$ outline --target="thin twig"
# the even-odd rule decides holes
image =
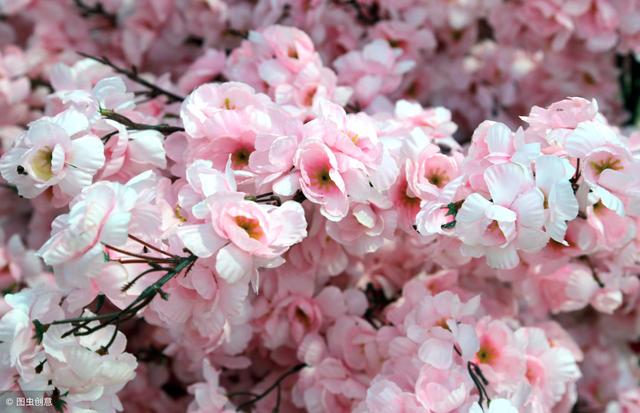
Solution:
[[[117,122],[132,130],[154,130],[166,135],[176,132],[182,131],[186,130],[182,127],[165,124],[152,125],[139,123],[135,122],[123,115],[115,112],[109,109],[100,109],[100,113],[104,118],[116,121]]]
[[[129,238],[139,243],[148,248],[164,255],[166,255],[173,258],[178,258],[176,255],[172,254],[152,245],[141,239],[133,235],[129,234]]]
[[[169,260],[166,258],[162,258],[144,255],[143,254],[139,254],[124,250],[107,244],[107,245],[104,246],[109,249],[120,253],[129,256],[144,259],[150,261],[166,262]]]
[[[146,80],[139,76],[136,68],[128,69],[123,68],[116,65],[109,59],[106,57],[99,57],[81,52],[76,52],[82,56],[91,59],[113,68],[115,72],[122,74],[139,85],[143,86],[149,90],[148,95],[153,97],[162,96],[167,97],[169,103],[182,102],[185,98],[175,93],[169,91]]]
[[[156,295],[160,295],[166,298],[166,293],[162,292],[162,287],[173,278],[191,265],[198,258],[192,255],[183,258],[163,276],[151,285],[145,288],[128,306],[121,310],[109,313],[90,316],[84,316],[54,321],[47,325],[71,324],[75,326],[64,334],[63,337],[71,335],[88,335],[105,327],[110,324],[123,322],[137,315],[138,312],[146,306],[154,299]],[[91,327],[87,325],[93,321],[99,321],[98,325]]]
[[[236,409],[237,412],[256,403],[265,397],[273,390],[281,384],[283,380],[289,376],[294,374],[306,367],[306,364],[303,363],[296,365],[283,374],[270,386],[264,391],[252,399],[246,402],[239,405]]]

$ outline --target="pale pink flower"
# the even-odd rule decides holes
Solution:
[[[438,413],[445,413],[453,411],[459,408],[466,402],[473,385],[464,368],[457,366],[451,369],[441,370],[425,364],[421,369],[415,388],[416,397],[425,409]]]
[[[62,297],[60,291],[53,286],[45,283],[30,288],[26,288],[15,294],[6,295],[4,299],[8,308],[7,312],[0,319],[0,350],[4,356],[0,360],[0,383],[7,388],[11,387],[15,380],[14,375],[19,374],[23,380],[28,382],[37,380],[35,368],[42,358],[36,355],[39,351],[36,342],[33,338],[34,332],[33,320],[38,320],[42,323],[47,323],[64,317],[64,313],[60,307],[59,303]],[[41,384],[46,387],[46,382]]]
[[[263,110],[272,102],[266,95],[258,94],[248,85],[236,82],[229,82],[221,84],[205,84],[195,89],[184,101],[181,108],[180,116],[188,135],[195,139],[207,137],[212,138],[228,136],[234,137],[237,130],[242,128],[247,119],[264,116]]]
[[[404,321],[407,337],[419,346],[417,353],[418,357],[421,361],[438,369],[446,369],[451,368],[454,358],[454,351],[456,347],[461,353],[463,359],[469,360],[478,349],[478,340],[472,326],[467,323],[469,317],[478,309],[479,296],[466,302],[462,302],[458,296],[449,291],[445,291],[434,296],[427,296],[418,303],[415,308]]]
[[[640,193],[640,163],[634,158],[626,145],[617,135],[612,128],[602,123],[589,121],[581,123],[567,139],[565,146],[568,154],[581,159],[581,172],[587,185],[598,197],[605,206],[622,216],[625,210],[624,203],[625,197],[638,197]]]
[[[268,49],[274,55],[275,59],[269,62],[270,64],[281,65],[289,72],[296,73],[303,69],[307,64],[312,63],[319,59],[314,47],[314,44],[306,33],[296,28],[278,25],[273,25],[260,32],[251,32],[250,40],[255,42]],[[260,68],[260,72],[267,70],[264,63]]]
[[[59,63],[52,66],[49,71],[49,77],[53,87],[56,92],[71,91],[87,91],[91,90],[93,86],[101,80],[112,76],[113,72],[111,68],[100,63],[92,59],[86,58],[77,61],[72,65],[68,65],[63,63]]]
[[[226,396],[224,388],[219,383],[219,373],[211,364],[208,358],[204,358],[202,365],[202,371],[205,381],[196,383],[189,386],[188,391],[194,395],[194,399],[189,406],[187,411],[190,413],[229,413],[235,410]]]
[[[552,312],[575,311],[583,308],[587,306],[598,290],[598,285],[595,280],[592,272],[587,266],[575,263],[564,266],[552,273],[543,275],[538,281],[541,294],[546,304]]]
[[[277,194],[285,196],[292,196],[299,187],[298,179],[293,171],[294,159],[296,152],[302,138],[302,122],[288,115],[283,111],[270,111],[272,125],[267,131],[256,133],[254,144],[254,150],[248,158],[248,168],[254,175],[256,187],[267,192],[271,189]]]
[[[471,194],[465,200],[456,216],[456,232],[463,243],[461,250],[464,255],[475,257],[485,256],[489,266],[501,269],[511,269],[516,267],[520,261],[518,250],[533,252],[538,251],[544,247],[548,241],[548,237],[541,229],[544,223],[544,196],[540,190],[534,187],[532,179],[521,165],[513,163],[503,163],[488,168],[484,174],[484,179],[490,193],[492,202],[477,193]]]
[[[328,221],[326,225],[327,234],[332,238],[345,246],[346,251],[358,256],[374,252],[384,245],[385,240],[389,241],[393,239],[397,225],[397,214],[394,210],[386,209],[382,209],[373,204],[369,204],[352,203],[349,214],[339,222]]]
[[[101,406],[107,411],[114,411],[122,407],[116,393],[122,389],[126,383],[134,378],[137,364],[136,358],[131,354],[125,352],[126,338],[122,332],[115,333],[115,338],[106,355],[99,351],[109,341],[115,330],[115,326],[109,326],[90,335],[61,337],[68,330],[68,326],[56,325],[50,327],[44,334],[42,343],[47,362],[43,367],[43,374],[51,380],[53,385],[68,392],[65,399],[69,406],[79,409]]]
[[[410,130],[416,127],[421,128],[426,135],[433,138],[436,142],[445,141],[449,143],[453,143],[452,135],[457,131],[457,126],[451,119],[451,112],[447,109],[443,107],[427,108],[423,108],[419,103],[406,100],[400,100],[395,104],[394,113],[396,118],[406,124]]]
[[[484,317],[478,321],[475,327],[480,344],[474,360],[481,368],[488,381],[495,384],[491,387],[497,391],[512,391],[517,387],[525,373],[526,369],[526,361],[524,355],[517,347],[513,332],[505,323],[500,320],[492,320],[488,317]]]
[[[545,229],[552,239],[564,245],[568,245],[564,238],[567,229],[567,221],[575,219],[578,213],[578,202],[574,194],[570,179],[574,176],[575,170],[566,160],[553,156],[543,155],[536,159],[535,163],[536,167],[535,176],[536,186],[543,192],[545,199]]]
[[[44,270],[41,262],[35,254],[35,251],[26,248],[18,234],[14,234],[8,239],[4,245],[0,244],[0,288],[10,288],[17,283],[24,283],[28,285],[33,285],[43,280]],[[4,236],[2,229],[0,229],[0,242],[5,243]]]
[[[0,172],[7,181],[17,186],[20,194],[31,199],[53,185],[63,193],[69,196],[75,196],[85,187],[90,185],[95,174],[104,163],[104,147],[100,139],[89,131],[89,122],[85,116],[74,110],[69,110],[51,118],[42,118],[32,123],[27,131],[10,151],[4,155],[0,161]]]
[[[515,338],[518,346],[526,355],[526,378],[532,389],[530,394],[524,406],[536,411],[546,411],[554,406],[570,389],[581,376],[573,354],[564,347],[555,347],[551,345],[543,330],[536,328],[520,328],[515,333]]]
[[[550,144],[559,143],[560,133],[565,134],[576,128],[581,122],[594,120],[599,116],[597,103],[595,99],[590,101],[586,99],[578,97],[571,97],[552,104],[545,108],[534,106],[531,110],[528,116],[523,116],[522,119],[529,124],[530,128],[527,129],[527,133],[534,131],[543,135],[542,137],[548,140]]]
[[[409,188],[414,195],[424,200],[433,200],[439,197],[444,188],[459,175],[460,164],[462,161],[461,156],[449,156],[442,154],[437,146],[433,145],[429,145],[414,159],[407,160],[406,167],[407,180]]]
[[[366,378],[362,375],[355,374],[339,360],[328,356],[318,363],[305,368],[299,373],[299,377],[292,391],[292,399],[294,404],[300,408],[304,408],[311,413],[320,413],[329,411],[339,413],[350,413],[357,403],[365,397],[367,388],[365,384]]]
[[[195,60],[180,78],[177,85],[179,89],[185,92],[190,92],[199,86],[212,80],[217,76],[221,74],[225,66],[226,56],[224,52],[214,49],[207,49],[202,55],[202,56]]]
[[[402,80],[402,76],[415,66],[415,62],[411,60],[401,60],[402,49],[392,48],[386,40],[377,39],[365,45],[363,49],[351,51],[335,60],[334,63],[340,80],[344,83],[353,85],[354,97],[358,103],[364,106],[371,104],[376,96],[392,93],[399,87]]]
[[[338,86],[338,80],[336,74],[328,68],[315,64],[308,64],[305,68],[298,73],[293,79],[286,83],[281,83],[285,78],[277,78],[272,80],[278,84],[274,89],[273,94],[275,102],[283,106],[283,108],[298,118],[304,120],[311,118],[317,111],[318,106],[322,100],[328,100],[341,106],[345,106],[351,94],[351,89],[343,86]]]
[[[414,394],[410,392],[404,391],[395,383],[389,380],[381,379],[374,381],[369,387],[367,391],[367,396],[363,404],[365,405],[358,408],[362,409],[355,412],[378,413],[420,413],[424,411],[424,407],[420,405],[416,399]]]
[[[100,120],[100,110],[108,109],[120,113],[126,112],[134,107],[134,94],[128,91],[124,81],[119,77],[114,76],[100,79],[93,86],[89,80],[89,85],[77,85],[71,80],[56,79],[57,84],[55,93],[51,95],[47,98],[47,110],[51,113],[58,113],[68,109],[74,109],[85,115],[93,124]],[[53,72],[52,76],[63,69],[60,67],[55,67],[59,70]],[[79,86],[87,86],[85,89]]]
[[[71,201],[69,213],[58,216],[52,224],[52,236],[38,251],[38,255],[49,265],[53,266],[60,283],[69,287],[76,287],[86,285],[91,277],[96,276],[101,264],[104,260],[103,252],[105,244],[117,246],[124,244],[127,240],[132,213],[139,196],[135,188],[138,183],[147,179],[153,179],[153,174],[147,173],[133,179],[125,185],[104,181],[93,184]]]
[[[295,158],[295,164],[300,174],[300,186],[306,198],[312,202],[320,204],[322,214],[329,220],[338,221],[346,216],[349,206],[349,201],[347,197],[345,183],[339,169],[338,161],[335,154],[321,140],[309,139],[301,144]]]
[[[304,132],[310,136],[321,135],[325,143],[334,150],[353,160],[356,165],[360,165],[368,170],[373,170],[381,164],[383,153],[383,147],[378,138],[377,132],[372,119],[364,113],[353,114],[347,115],[342,107],[327,101],[322,101],[319,106],[318,120],[310,122],[305,128],[309,128]],[[310,125],[318,121],[324,130],[318,131]],[[330,123],[329,127],[326,122]]]
[[[231,283],[249,275],[256,281],[258,267],[270,267],[280,265],[283,261],[282,254],[292,245],[301,241],[306,235],[306,222],[303,209],[297,202],[288,201],[278,207],[260,204],[245,200],[243,194],[231,192],[214,194],[192,208],[194,216],[205,221],[204,223],[183,225],[176,230],[178,235],[187,248],[197,256],[207,258],[215,255],[215,269],[221,277]]]
[[[193,207],[210,196],[216,194],[236,192],[237,186],[233,171],[229,161],[224,172],[214,168],[211,161],[201,160],[196,160],[187,167],[185,172],[186,176],[186,184],[180,188],[177,198],[179,203],[178,207],[186,213],[191,215]]]
[[[472,140],[464,166],[464,170],[469,176],[470,184],[474,190],[486,190],[486,183],[483,179],[485,169],[492,165],[509,162],[518,163],[528,169],[531,162],[540,155],[540,143],[527,143],[523,130],[521,129],[514,133],[505,124],[489,121],[485,121],[479,125],[473,133]]]
[[[167,163],[164,145],[164,137],[160,132],[151,130],[135,131],[127,131],[125,127],[119,123],[107,120],[106,122],[117,129],[117,133],[109,138],[108,142],[105,145],[105,153],[106,159],[105,164],[100,174],[100,179],[110,178],[115,180],[126,181],[134,176],[144,172],[151,168],[166,168]]]
[[[375,371],[377,372],[383,360],[380,352],[375,329],[369,323],[362,319],[357,317],[341,317],[336,322],[327,332],[327,338],[330,351],[341,355],[346,365],[354,370]]]

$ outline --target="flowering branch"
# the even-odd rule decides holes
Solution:
[[[118,66],[111,62],[111,60],[106,57],[98,57],[80,52],[76,52],[82,56],[94,60],[110,67],[116,72],[124,75],[131,80],[148,89],[146,95],[152,98],[160,96],[164,96],[167,97],[169,103],[182,102],[184,97],[169,91],[144,79],[139,75],[136,67],[135,66],[130,69],[126,69]]]
[[[104,118],[116,121],[117,122],[132,130],[154,130],[160,132],[166,136],[175,132],[184,131],[184,128],[177,126],[172,126],[167,124],[149,125],[135,122],[123,115],[117,113],[109,109],[100,109],[100,113]],[[113,135],[109,134],[103,138],[108,139]]]
[[[128,306],[121,310],[113,312],[91,316],[84,316],[55,321],[49,324],[43,325],[39,323],[41,327],[36,326],[36,335],[41,335],[47,330],[50,325],[70,324],[75,327],[63,334],[64,337],[71,335],[79,336],[88,335],[105,327],[111,324],[119,325],[118,324],[134,317],[139,311],[145,307],[159,294],[164,300],[168,296],[162,291],[162,287],[177,275],[194,264],[197,257],[193,255],[185,257],[180,257],[175,260],[175,266],[167,269],[167,273],[162,277],[151,285],[144,289],[141,294],[132,301]],[[99,321],[99,325],[89,327],[89,324],[94,321]]]
[[[278,206],[282,205],[282,199],[277,195],[272,192],[268,192],[263,194],[253,195],[249,195],[245,196],[245,200],[252,201],[258,203],[268,204]],[[300,203],[304,202],[307,199],[302,191],[298,189],[291,199],[293,201]]]
[[[467,367],[469,374],[477,389],[479,393],[479,399],[478,403],[481,408],[484,400],[486,399],[488,407],[491,402],[491,400],[487,392],[486,387],[489,383],[483,374],[479,366],[471,361],[467,361]]]
[[[264,391],[246,402],[239,405],[236,409],[236,411],[242,410],[256,403],[268,395],[272,391],[278,387],[278,395],[280,395],[280,387],[282,382],[288,377],[298,372],[304,368],[307,364],[302,363],[296,365],[287,371],[277,378],[275,382]],[[238,393],[230,394],[230,397],[244,395],[249,394],[246,392],[242,392]],[[278,413],[279,409],[279,404],[280,398],[279,396],[275,407],[273,411]]]
[[[467,361],[467,368],[469,375],[474,383],[478,391],[479,395],[479,399],[478,404],[482,410],[482,405],[485,399],[486,399],[488,407],[491,402],[491,400],[487,392],[486,387],[489,383],[479,366],[475,363],[471,361]],[[460,356],[462,356],[461,350],[455,344],[453,347],[455,352]]]

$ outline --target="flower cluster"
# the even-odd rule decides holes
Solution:
[[[640,411],[640,133],[637,129],[640,103],[640,4],[633,0],[278,1],[84,0],[0,0],[0,241],[0,390],[50,397],[57,412],[167,412],[506,413],[633,412]]]

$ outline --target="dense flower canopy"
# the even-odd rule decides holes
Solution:
[[[632,413],[640,411],[640,85],[640,0],[0,0],[0,392],[47,399],[58,412],[323,413],[560,413],[581,412]]]

